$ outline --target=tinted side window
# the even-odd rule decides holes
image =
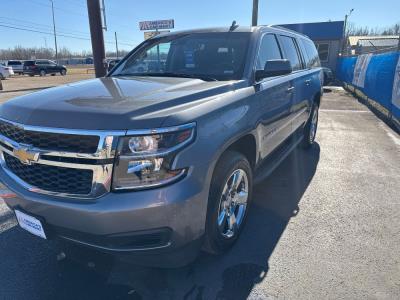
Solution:
[[[308,40],[302,40],[302,43],[304,47],[308,58],[307,63],[307,67],[310,68],[315,68],[320,67],[320,61],[318,53],[315,46],[313,42]]]
[[[267,60],[280,59],[282,58],[280,49],[277,42],[276,37],[274,34],[266,34],[262,39],[259,51],[257,60],[257,64],[256,66],[258,70],[260,70],[264,69],[265,64]]]
[[[293,38],[286,36],[281,36],[281,40],[282,44],[285,54],[285,58],[290,60],[293,71],[300,70],[302,67],[298,51],[295,40]]]
[[[35,64],[35,62],[33,61],[25,61],[24,64],[24,66],[31,66]]]

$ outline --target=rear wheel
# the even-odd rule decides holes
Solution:
[[[208,253],[219,254],[230,248],[237,239],[244,225],[251,198],[252,190],[252,171],[249,163],[245,156],[237,152],[227,151],[221,158],[217,164],[212,180],[210,188],[206,225],[206,236],[204,248]]]
[[[40,71],[39,75],[42,76],[46,76],[46,71],[44,70],[40,70]]]
[[[309,119],[306,124],[304,131],[303,144],[302,142],[303,148],[310,148],[313,144],[315,140],[317,130],[318,122],[318,112],[319,108],[317,103],[313,103],[312,110]]]

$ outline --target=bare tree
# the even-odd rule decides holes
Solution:
[[[347,26],[346,35],[347,36],[361,36],[382,35],[399,35],[400,33],[400,23],[395,24],[391,26],[384,28],[376,27],[372,28],[367,26],[362,27],[358,27],[353,23],[349,22]]]

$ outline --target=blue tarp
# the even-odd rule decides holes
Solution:
[[[376,54],[369,54],[362,57],[343,57],[338,60],[336,74],[338,79],[348,84],[352,85],[368,97],[368,98],[377,102],[391,112],[393,116],[400,119],[400,108],[395,105],[393,97],[393,87],[395,79],[396,67],[399,61],[400,52],[390,52],[392,53]],[[356,64],[358,59],[361,64]],[[353,78],[356,74],[357,78]],[[362,63],[364,60],[364,66]]]

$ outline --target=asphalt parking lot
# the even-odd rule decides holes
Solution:
[[[400,198],[399,194],[400,178],[400,136],[355,99],[343,91],[337,90],[324,95],[320,112],[320,120],[316,143],[310,151],[296,150],[265,180],[256,187],[248,221],[241,237],[230,252],[220,257],[201,255],[192,265],[177,269],[156,269],[123,264],[86,251],[81,254],[94,264],[85,267],[66,259],[58,262],[57,255],[63,246],[54,241],[45,241],[30,235],[17,227],[13,215],[0,199],[0,299],[235,299],[400,299]]]

